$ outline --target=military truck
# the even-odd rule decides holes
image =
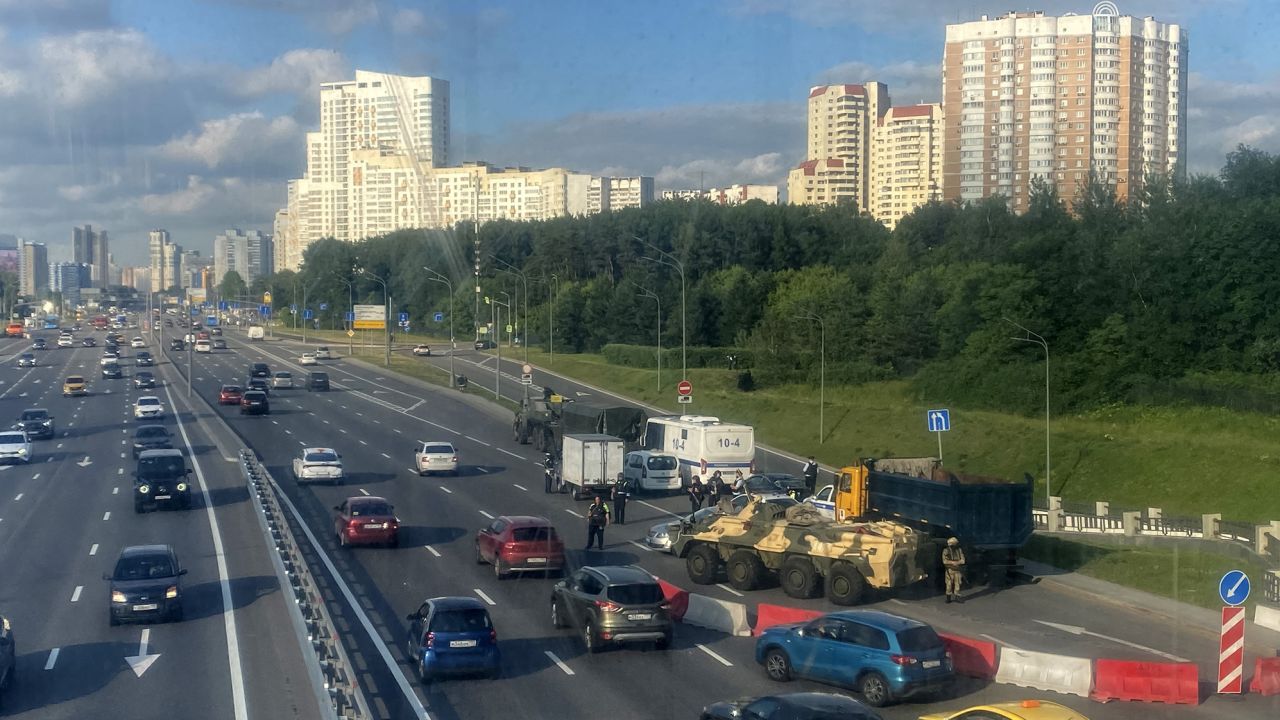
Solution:
[[[923,580],[932,555],[938,550],[936,544],[905,524],[888,521],[841,522],[828,519],[812,508],[786,497],[752,498],[740,512],[713,515],[683,528],[671,551],[686,561],[687,574],[695,584],[714,584],[723,572],[731,586],[743,591],[757,588],[776,577],[785,593],[796,598],[814,598],[825,585],[826,596],[833,604],[852,605],[863,601],[871,589],[898,589]]]
[[[561,459],[564,434],[605,434],[622,439],[626,451],[637,450],[643,437],[647,414],[639,408],[620,406],[599,406],[563,397],[548,388],[540,398],[527,392],[513,422],[513,439],[520,444],[533,444],[538,451],[552,454],[558,463]]]

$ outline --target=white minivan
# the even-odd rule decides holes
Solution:
[[[625,478],[629,480],[642,492],[662,492],[679,491],[682,487],[678,460],[673,454],[644,450],[629,453],[625,456],[623,473]]]

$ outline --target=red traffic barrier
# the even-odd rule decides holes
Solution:
[[[967,676],[985,679],[993,679],[997,671],[997,647],[995,643],[946,633],[938,633],[951,656],[955,672]]]
[[[753,631],[753,636],[759,636],[764,629],[774,626],[784,624],[803,622],[822,616],[824,612],[767,604],[758,604],[757,609],[757,618]]]
[[[1250,686],[1250,693],[1259,693],[1266,696],[1280,695],[1280,657],[1256,658],[1255,668]]]
[[[681,621],[688,607],[689,597],[688,592],[663,580],[658,579],[666,600],[669,606],[669,613],[672,619],[677,622]]]
[[[1099,659],[1094,662],[1094,690],[1091,697],[1098,701],[1121,700],[1153,702],[1175,704],[1199,704],[1198,667],[1193,663],[1173,663],[1139,662]]]

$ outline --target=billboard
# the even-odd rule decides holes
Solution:
[[[353,329],[386,329],[385,318],[386,308],[382,305],[354,305],[354,314]]]

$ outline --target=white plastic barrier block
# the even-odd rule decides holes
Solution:
[[[1085,658],[1080,658],[1001,647],[995,682],[1086,697],[1090,695],[1093,683],[1092,660]]]
[[[1268,628],[1272,630],[1280,632],[1280,609],[1267,607],[1260,604],[1256,606],[1255,615],[1255,623],[1260,626]]]
[[[700,594],[690,593],[688,607],[681,622],[739,636],[751,636],[751,630],[747,616],[747,610],[744,604],[718,600]]]

